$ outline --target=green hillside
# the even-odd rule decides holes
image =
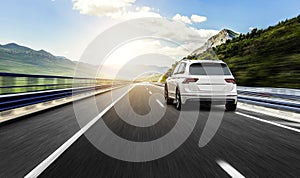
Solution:
[[[74,76],[74,70],[76,67],[77,63],[62,57],[55,56],[43,50],[38,51],[22,46],[12,43],[5,45],[0,45],[0,72],[18,73],[27,74],[51,75],[70,76]],[[82,68],[87,68],[78,72],[83,76],[89,76],[89,71],[96,70],[95,66],[84,64],[81,63]]]
[[[253,29],[251,33],[243,34],[238,37],[219,46],[214,49],[219,59],[225,61],[229,66],[236,77],[239,85],[248,86],[280,87],[291,88],[300,88],[300,16],[279,23],[275,26],[270,27],[264,30]]]
[[[239,86],[262,87],[271,87],[294,88],[300,88],[300,14],[298,17],[281,22],[276,25],[263,30],[253,29],[252,32],[245,34],[241,34],[237,37],[231,40],[227,40],[226,43],[220,45],[212,49],[211,48],[200,54],[194,55],[190,55],[182,59],[198,60],[209,59],[214,60],[218,59],[224,61],[228,64],[236,78]],[[170,73],[174,69],[175,65],[173,65],[169,70]],[[162,81],[166,79],[168,75],[166,74]]]

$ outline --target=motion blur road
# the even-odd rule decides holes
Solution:
[[[49,166],[40,176],[45,177],[228,177],[233,176],[234,171],[246,177],[300,177],[300,133],[296,131],[300,124],[289,123],[295,130],[289,129],[257,120],[246,116],[253,116],[274,123],[283,123],[279,119],[257,113],[249,112],[239,109],[235,112],[225,112],[221,125],[213,139],[203,149],[198,146],[199,140],[209,116],[210,110],[200,109],[196,126],[187,140],[176,150],[170,154],[157,160],[139,163],[126,162],[111,157],[101,152],[91,144],[87,138],[83,135]],[[23,177],[38,165],[70,138],[80,129],[75,116],[72,103],[63,106],[23,118],[17,121],[0,126],[0,177]],[[176,110],[174,106],[165,105],[164,99],[157,100],[157,106],[167,110],[162,119],[153,126],[145,128],[136,127],[128,124],[119,117],[114,107],[108,110],[102,118],[108,127],[117,135],[129,140],[140,142],[154,140],[167,134],[176,123],[180,112]],[[128,94],[130,105],[125,104],[124,98],[114,104],[125,111],[132,107],[137,114],[144,115],[150,112],[149,99],[151,95],[163,94],[163,88],[148,84],[135,86]],[[100,113],[89,112],[88,99],[79,101],[84,118],[81,122],[88,123]],[[100,112],[111,104],[111,92],[96,96],[97,105]],[[121,96],[127,92],[126,88],[114,90],[116,95]],[[85,133],[97,135],[96,126],[98,122]],[[224,106],[214,106],[213,110],[223,112]],[[122,152],[122,146],[117,148]]]

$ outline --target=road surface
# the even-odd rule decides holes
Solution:
[[[208,119],[210,111],[206,109],[201,109],[195,127],[186,141],[173,152],[166,156],[156,160],[145,162],[128,162],[113,158],[99,151],[84,135],[80,137],[40,174],[40,177],[244,177],[300,177],[300,142],[299,123],[284,122],[279,119],[256,113],[239,110],[235,112],[225,112],[219,128],[210,142],[204,147],[200,148],[198,144]],[[15,122],[0,126],[0,177],[23,177],[36,167],[70,138],[80,130],[73,108],[72,103],[63,106],[23,118]],[[120,118],[115,108],[110,108],[85,134],[100,138],[97,126],[101,120],[117,135],[128,140],[139,142],[145,142],[157,139],[167,134],[176,125],[180,112],[176,110],[174,106],[167,106],[162,99],[158,97],[156,108],[166,111],[162,118],[155,125],[145,128],[130,125]],[[152,85],[136,85],[128,94],[126,88],[115,90],[114,95],[120,97],[126,95],[113,105],[125,112],[131,108],[139,115],[145,115],[152,111],[149,102],[150,97],[154,95],[158,96],[163,93],[163,89]],[[80,122],[82,126],[88,123],[112,103],[110,92],[95,97],[99,112],[92,112],[89,105],[89,99],[78,101],[80,113],[82,118]],[[212,106],[216,112],[223,112],[224,106]],[[126,104],[125,97],[129,97],[130,105]],[[123,151],[121,146],[112,149]],[[121,117],[133,117],[129,115]]]

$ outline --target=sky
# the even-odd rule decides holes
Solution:
[[[162,33],[158,35],[168,38],[178,36],[179,43],[191,50],[198,48],[210,37],[226,27],[240,33],[245,33],[249,32],[251,28],[267,28],[268,26],[277,24],[279,21],[295,17],[300,14],[300,0],[249,0],[245,1],[237,0],[143,0],[10,0],[0,2],[0,20],[1,24],[0,33],[0,44],[5,44],[13,42],[38,50],[43,49],[57,56],[64,56],[72,60],[79,60],[83,52],[94,38],[102,32],[116,24],[124,21],[142,17],[153,17],[167,19],[168,21],[178,23],[166,28],[171,31],[168,33]],[[150,41],[148,39],[143,42],[139,41],[135,43],[141,48],[150,46],[154,49],[159,49],[164,55],[173,54],[175,58],[185,55],[186,51],[155,40]],[[201,36],[195,40],[195,34]],[[126,51],[126,45],[120,51]],[[160,25],[164,27],[166,23]]]

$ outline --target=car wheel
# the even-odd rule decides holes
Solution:
[[[233,103],[227,103],[225,107],[226,109],[226,111],[235,111],[237,107],[237,104]]]
[[[165,95],[166,104],[169,105],[173,104],[173,99],[169,98],[168,91],[167,85],[166,87],[165,85],[164,97]]]
[[[181,107],[182,105],[180,92],[178,89],[176,92],[175,106],[177,110],[181,110]]]
[[[200,104],[200,109],[203,110],[211,110],[211,103],[208,103],[204,104]]]

